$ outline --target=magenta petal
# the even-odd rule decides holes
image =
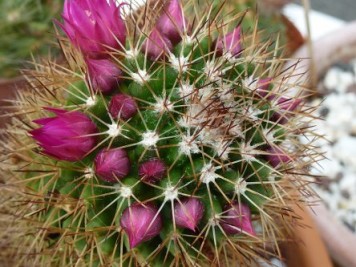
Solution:
[[[162,220],[157,208],[151,204],[147,203],[143,204],[135,203],[129,207],[125,209],[120,220],[120,224],[121,226],[128,236],[131,249],[142,243],[151,239],[159,234],[162,228]]]
[[[49,123],[55,119],[56,118],[42,118],[40,119],[34,120],[33,122],[40,125],[47,125],[45,124]]]
[[[124,22],[120,15],[120,8],[122,5],[118,6],[112,1],[94,0],[90,1],[78,0],[66,0],[64,4],[64,9],[62,14],[63,20],[61,27],[75,46],[88,56],[95,57],[102,57],[111,47],[115,49],[122,49],[124,43],[126,38],[126,27]]]

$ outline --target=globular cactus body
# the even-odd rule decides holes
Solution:
[[[197,10],[195,0],[184,4],[177,0],[168,1],[153,28],[146,32],[126,26],[114,1],[92,1],[66,0],[63,18],[65,23],[60,25],[74,46],[74,50],[64,45],[66,54],[71,53],[68,72],[57,72],[66,78],[47,98],[38,95],[37,105],[45,108],[46,116],[36,113],[31,135],[38,145],[30,138],[27,152],[27,174],[21,177],[33,198],[28,204],[35,205],[36,212],[29,216],[41,226],[41,233],[36,236],[38,242],[28,250],[35,250],[34,263],[49,263],[54,265],[113,266],[179,266],[228,265],[234,262],[243,264],[260,257],[265,245],[282,237],[276,223],[288,221],[289,203],[295,200],[295,196],[289,193],[303,184],[298,172],[301,167],[298,158],[306,149],[294,141],[298,125],[295,118],[301,107],[300,101],[291,97],[282,96],[288,85],[282,85],[277,60],[268,61],[268,45],[255,44],[248,34],[244,39],[236,16],[223,22],[220,12],[208,4],[205,13],[196,12],[193,17],[184,17],[184,9]],[[57,117],[51,117],[46,111],[54,112]],[[45,251],[53,251],[49,257]]]

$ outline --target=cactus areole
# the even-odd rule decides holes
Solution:
[[[244,14],[224,14],[223,5],[208,1],[204,4],[194,0],[184,1],[175,0],[165,1],[161,14],[153,24],[148,15],[123,15],[114,1],[65,0],[63,21],[57,23],[63,31],[61,42],[68,64],[61,66],[54,64],[40,72],[32,85],[37,89],[35,96],[21,98],[21,108],[30,110],[22,118],[24,125],[21,129],[33,128],[29,133],[21,135],[20,159],[25,162],[16,176],[28,201],[24,213],[24,220],[37,222],[31,234],[23,235],[24,244],[29,244],[23,259],[44,266],[231,266],[238,264],[249,266],[250,261],[259,259],[266,244],[275,245],[282,237],[278,227],[294,227],[293,211],[289,206],[299,200],[293,192],[304,185],[302,175],[306,165],[297,160],[308,153],[308,146],[296,142],[296,135],[302,132],[298,117],[304,114],[302,100],[284,93],[296,89],[285,81],[291,73],[281,71],[280,61],[271,54],[269,44],[256,42],[255,31],[242,28],[240,22]]]

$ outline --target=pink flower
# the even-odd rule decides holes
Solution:
[[[137,112],[138,108],[136,102],[131,96],[124,94],[118,94],[113,96],[109,104],[109,111],[112,117],[114,118],[118,118],[123,120],[127,120],[133,117]]]
[[[293,160],[292,159],[292,158],[280,148],[276,146],[271,146],[267,151],[267,159],[270,164],[274,167],[276,167],[281,164],[286,164]]]
[[[241,41],[241,27],[239,26],[234,29],[234,30],[223,37],[218,38],[216,44],[216,54],[219,56],[226,54],[228,54],[232,56],[233,57],[238,57],[242,50]]]
[[[95,168],[95,172],[98,177],[105,181],[113,183],[128,175],[130,168],[130,162],[127,154],[125,150],[120,148],[116,148],[112,149],[104,149],[99,152],[95,158],[94,162]]]
[[[183,228],[187,228],[193,231],[195,231],[199,222],[202,219],[204,211],[204,206],[202,202],[195,198],[191,197],[175,203],[174,212],[174,216],[176,225],[179,226]]]
[[[170,40],[173,45],[177,44],[182,40],[182,35],[186,29],[186,19],[184,18],[184,14],[179,0],[171,0],[165,7],[162,15],[157,22],[156,27],[162,35]]]
[[[251,235],[255,236],[256,234],[253,228],[251,217],[251,213],[249,207],[245,204],[241,204],[235,203],[231,205],[228,205],[225,209],[223,217],[221,220],[220,224],[226,234],[234,235],[235,234],[239,234],[245,232]]]
[[[147,203],[145,204],[135,203],[129,207],[125,209],[120,220],[120,224],[121,226],[128,236],[129,240],[130,248],[134,248],[141,243],[147,241],[151,239],[159,234],[162,228],[162,220],[157,208],[151,204]]]
[[[62,15],[64,21],[62,25],[60,25],[71,41],[78,48],[84,53],[89,56],[94,57],[100,56],[108,50],[108,46],[119,50],[123,44],[124,45],[126,37],[126,28],[123,20],[120,15],[120,6],[117,7],[114,0],[66,0],[64,4],[64,9]]]
[[[166,166],[162,160],[155,158],[147,161],[141,164],[139,168],[139,176],[141,177],[142,181],[149,183],[155,183],[162,179],[166,174]]]
[[[144,42],[142,46],[143,53],[146,53],[151,60],[155,61],[161,58],[165,57],[165,55],[169,53],[173,48],[173,46],[170,40],[159,32],[158,28],[153,28],[152,32],[150,34],[146,40]]]
[[[96,139],[93,135],[98,132],[96,125],[83,113],[76,111],[69,112],[65,110],[53,108],[45,108],[48,110],[56,114],[56,117],[43,118],[33,121],[43,127],[30,131],[30,133],[43,149],[43,153],[61,160],[76,161],[83,159],[94,147],[96,143]]]
[[[87,62],[89,78],[91,82],[92,86],[95,91],[100,91],[103,93],[108,93],[118,86],[119,79],[122,74],[121,70],[112,62],[106,59],[93,59],[87,58],[86,62]]]

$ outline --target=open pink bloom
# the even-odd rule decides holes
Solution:
[[[276,146],[271,146],[267,151],[267,159],[270,164],[274,167],[276,167],[281,164],[285,164],[290,162],[292,160],[291,156],[290,156],[280,148]]]
[[[245,232],[251,235],[255,236],[256,234],[253,228],[251,217],[251,213],[250,208],[245,204],[241,204],[235,203],[226,207],[225,206],[225,211],[220,223],[221,227],[222,227],[226,234],[234,235],[235,234],[239,234]]]
[[[120,15],[120,6],[117,7],[114,0],[66,0],[64,4],[64,9],[62,15],[64,21],[62,25],[60,25],[71,41],[72,43],[88,56],[94,57],[101,56],[108,50],[108,46],[119,50],[124,45],[126,37],[126,28],[123,20]]]
[[[95,158],[94,165],[95,163],[95,172],[98,177],[105,181],[113,183],[126,176],[127,176],[130,170],[130,162],[127,154],[125,150],[120,148],[115,148],[113,149],[104,149],[99,152]]]
[[[157,158],[153,158],[141,164],[139,168],[139,176],[141,177],[142,181],[150,183],[155,183],[162,179],[165,176],[166,172],[166,166],[163,161]]]
[[[234,29],[234,30],[223,37],[218,38],[216,42],[216,52],[218,56],[225,55],[223,54],[228,54],[232,56],[233,57],[238,57],[242,50],[241,41],[241,27],[239,26]]]
[[[171,0],[164,8],[162,16],[158,20],[156,26],[159,31],[162,35],[170,40],[173,45],[177,44],[182,40],[182,35],[186,29],[186,20],[179,0]]]
[[[87,62],[89,78],[91,81],[92,86],[95,91],[100,91],[103,93],[108,93],[112,91],[118,84],[118,82],[122,73],[121,71],[114,63],[107,59],[91,59],[89,58],[85,61]]]
[[[151,204],[147,203],[143,204],[135,203],[129,207],[125,209],[120,220],[120,224],[121,226],[128,236],[129,240],[130,248],[134,248],[141,243],[147,241],[151,239],[159,234],[162,228],[162,220],[157,208]]]
[[[147,53],[148,56],[151,60],[155,61],[166,56],[173,48],[173,46],[170,40],[161,33],[160,32],[157,28],[153,28],[153,29],[148,37],[144,42],[142,46],[143,53]]]
[[[118,94],[113,96],[109,104],[109,111],[112,117],[114,118],[118,118],[123,120],[127,120],[131,118],[137,113],[138,109],[135,99],[134,100],[131,96],[124,94]]]
[[[174,208],[174,216],[176,225],[185,228],[195,231],[199,222],[202,219],[204,211],[204,207],[203,203],[199,200],[195,198],[191,197],[190,197],[178,202],[176,202]]]
[[[43,126],[40,128],[30,131],[30,133],[43,149],[43,153],[54,157],[60,160],[75,161],[83,159],[94,147],[96,143],[96,138],[92,135],[98,132],[96,125],[91,120],[91,119],[81,112],[75,111],[70,112],[65,110],[53,108],[45,108],[48,110],[56,114],[56,117],[49,117],[35,120],[34,122]]]

